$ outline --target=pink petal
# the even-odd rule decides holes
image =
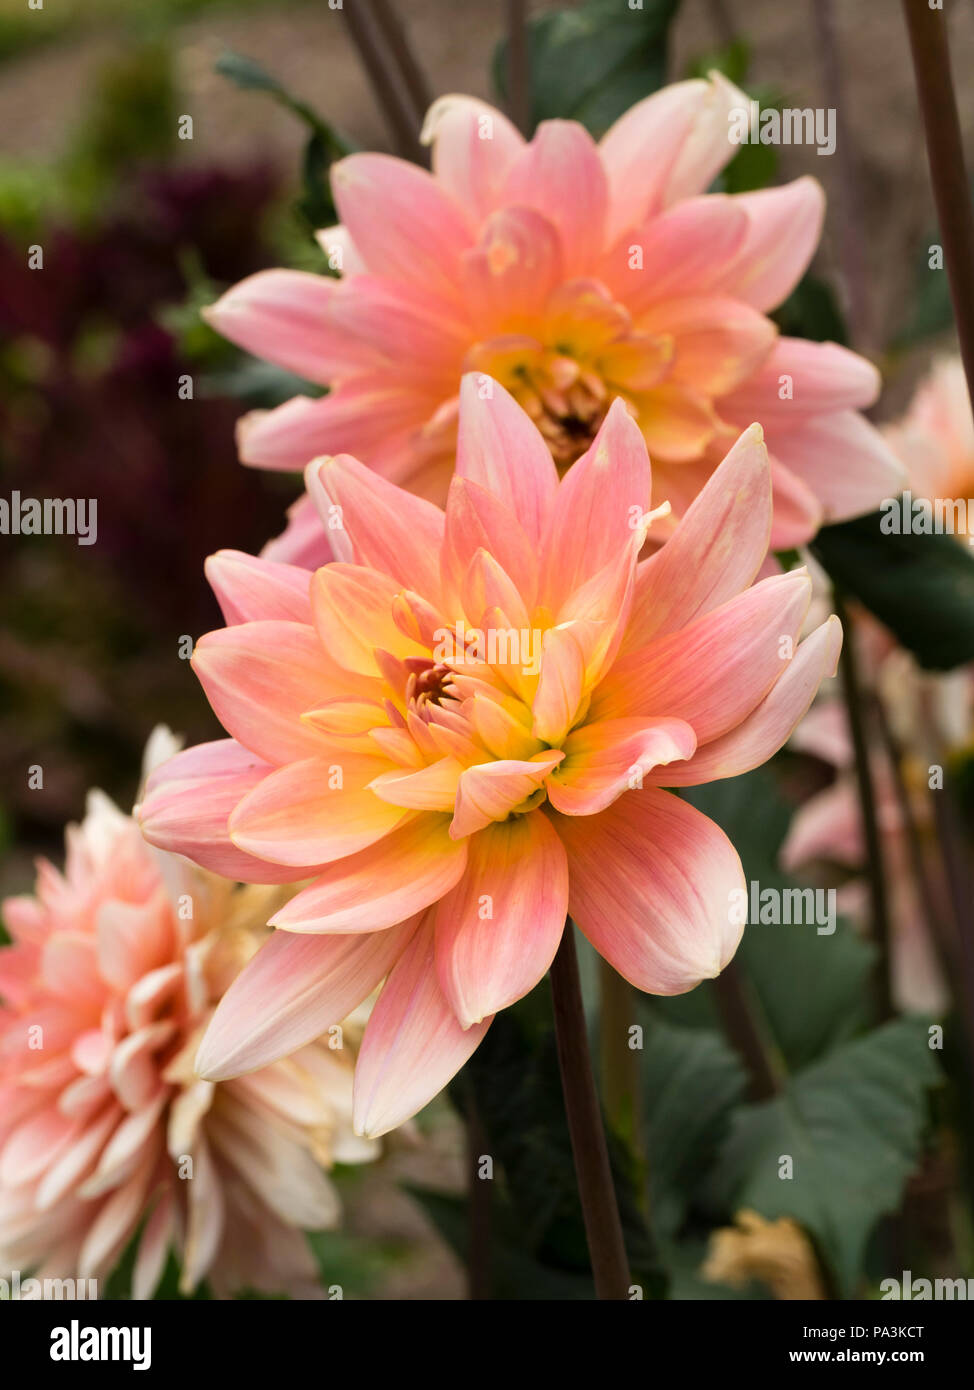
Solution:
[[[438,182],[458,204],[484,217],[495,207],[508,169],[525,142],[523,137],[505,116],[487,103],[466,96],[448,95],[435,101],[426,115],[421,137],[423,143],[432,146],[432,168]]]
[[[281,763],[314,755],[322,751],[322,740],[312,727],[301,722],[301,714],[350,689],[351,678],[328,658],[313,627],[291,621],[267,620],[246,623],[208,633],[197,643],[192,664],[218,719],[238,742],[268,762]]]
[[[528,814],[489,826],[469,840],[469,859],[464,877],[435,910],[435,950],[438,981],[461,1026],[467,1028],[527,994],[548,970],[560,941],[568,906],[568,868],[564,849],[549,821],[541,814]]]
[[[795,427],[779,431],[773,427],[768,436],[769,445],[790,473],[812,489],[824,506],[824,521],[840,521],[875,510],[885,498],[898,496],[906,482],[905,470],[877,429],[860,415],[852,411],[841,411],[805,419]]]
[[[707,742],[739,724],[756,706],[780,676],[789,657],[787,642],[793,649],[810,600],[811,581],[803,570],[763,581],[701,617],[687,627],[651,641],[646,647],[619,659],[593,697],[589,719],[647,715],[682,718],[692,725],[700,743]]]
[[[565,759],[552,773],[547,783],[548,798],[557,811],[567,815],[593,815],[605,809],[625,791],[642,786],[643,775],[658,767],[667,766],[675,760],[692,759],[696,746],[696,737],[690,725],[680,720],[621,719],[587,724],[569,734],[564,744]],[[648,780],[665,782],[667,777],[661,774]]]
[[[770,547],[772,551],[796,548],[806,544],[814,537],[823,521],[823,507],[816,494],[796,473],[787,468],[772,451],[769,455],[772,473],[773,515]]]
[[[610,128],[600,141],[599,150],[609,183],[610,207],[607,241],[611,245],[626,231],[640,223],[662,206],[666,197],[667,182],[702,109],[707,104],[711,89],[704,79],[694,79],[668,85],[628,109]]]
[[[401,591],[400,583],[377,570],[364,566],[336,562],[318,569],[310,583],[315,629],[324,648],[344,670],[377,678],[381,672],[375,654],[377,648],[400,659],[427,655],[425,648],[402,631],[393,617],[393,602]],[[374,724],[387,722],[379,717]]]
[[[216,1081],[256,1070],[303,1047],[340,1022],[370,994],[398,958],[417,926],[415,917],[390,930],[351,936],[318,936],[276,932],[234,980],[217,1007],[201,1043],[195,1064],[198,1072],[204,1079]]]
[[[679,630],[750,586],[766,554],[771,532],[772,509],[770,467],[760,425],[752,425],[738,440],[700,492],[667,542],[638,568],[631,619],[625,638],[624,651],[644,645],[651,637]]]
[[[375,274],[440,289],[450,294],[461,253],[472,241],[472,227],[463,209],[428,172],[403,160],[379,153],[354,154],[331,166],[332,191],[340,217],[368,269]]]
[[[493,492],[465,478],[455,477],[451,483],[447,501],[445,534],[441,562],[444,591],[455,602],[464,592],[473,565],[480,552],[492,559],[513,585],[518,597],[518,605],[533,604],[537,588],[537,570],[536,547],[522,528],[515,514]],[[478,614],[468,613],[472,621],[479,622],[482,611]]]
[[[449,833],[456,838],[464,837],[484,828],[492,821],[502,821],[542,786],[548,774],[565,756],[560,750],[551,750],[526,760],[498,760],[469,767],[460,776],[456,799],[456,809]]]
[[[492,1020],[488,1018],[465,1030],[461,1027],[440,988],[436,977],[433,923],[428,916],[415,932],[390,974],[369,1019],[356,1066],[354,1088],[354,1128],[359,1135],[375,1138],[395,1128],[425,1106],[450,1080],[478,1046]]]
[[[738,253],[748,231],[748,217],[734,199],[726,195],[713,194],[681,201],[640,228],[632,230],[605,258],[598,275],[635,316],[659,300],[697,294],[713,289],[720,281],[722,272]],[[635,255],[633,247],[641,250],[641,263]]]
[[[227,822],[236,805],[273,770],[272,764],[266,763],[229,738],[193,747],[176,755],[150,775],[143,800],[137,811],[142,829],[150,843],[167,851],[182,854],[225,878],[246,882],[288,882],[306,876],[306,868],[293,869],[273,866],[243,853],[230,840]]]
[[[451,889],[463,873],[467,857],[467,842],[450,838],[447,817],[416,816],[379,842],[326,868],[323,874],[294,898],[269,921],[271,926],[303,933],[369,932],[393,926],[438,900]]]
[[[281,535],[266,543],[261,552],[261,557],[271,562],[312,570],[337,558],[332,549],[329,537],[309,496],[305,491],[287,510],[287,525]]]
[[[879,393],[881,381],[878,371],[867,359],[834,343],[823,343],[785,337],[777,342],[759,370],[721,402],[721,412],[733,418],[759,419],[766,428],[774,424],[787,428],[799,423],[802,417],[866,407],[874,403]]]
[[[387,760],[345,751],[324,757],[292,763],[273,772],[238,803],[229,820],[229,831],[234,844],[244,851],[280,864],[311,867],[330,863],[363,849],[386,836],[403,817],[402,810],[379,799],[367,784],[390,767]]]
[[[752,375],[768,357],[777,337],[777,328],[768,318],[741,302],[724,296],[711,294],[660,301],[639,318],[638,328],[641,333],[673,335],[675,348],[668,379],[686,384],[705,395],[720,396],[733,389]]]
[[[338,281],[327,276],[284,269],[271,269],[254,274],[227,291],[218,301],[202,312],[205,319],[224,337],[257,356],[277,364],[307,380],[324,385],[335,375],[347,374],[352,368],[375,365],[377,353],[367,345],[351,339],[328,319],[331,303],[340,291]]]
[[[481,336],[490,337],[532,332],[549,298],[564,278],[562,247],[557,231],[550,221],[532,208],[516,206],[496,210],[484,223],[477,244],[464,254],[461,264],[461,286],[471,319]]]
[[[445,519],[442,510],[389,482],[346,454],[310,465],[305,482],[327,528],[337,519],[351,552],[343,557],[383,572],[432,602],[440,601],[439,559]]]
[[[241,463],[282,470],[303,470],[312,460],[348,449],[368,459],[373,466],[382,468],[390,450],[390,442],[419,432],[437,405],[436,399],[411,390],[386,367],[382,372],[353,377],[338,384],[325,398],[313,399],[299,395],[270,411],[252,411],[237,423],[237,445]]]
[[[489,381],[489,391],[483,390],[483,378],[469,372],[461,382],[456,474],[474,482],[496,496],[514,516],[534,545],[541,541],[547,514],[558,488],[558,474],[552,457],[539,432],[515,400],[498,382]]]
[[[744,927],[734,922],[735,894],[746,890],[743,870],[733,845],[714,823],[679,798],[651,787],[624,795],[596,817],[563,817],[553,813],[554,824],[569,853],[570,914],[595,948],[633,985],[650,993],[667,995],[685,992],[707,978],[714,978],[732,958]]]
[[[524,147],[511,165],[504,187],[504,201],[535,208],[555,226],[562,242],[565,271],[569,276],[584,273],[591,268],[603,247],[608,199],[608,184],[596,145],[583,126],[573,121],[550,120],[540,123],[530,144]]]
[[[621,399],[616,399],[589,450],[568,470],[560,485],[550,515],[543,548],[542,600],[555,612],[571,594],[629,546],[649,505],[651,484],[649,459],[641,432],[627,412]]]
[[[97,943],[99,966],[103,977],[117,990],[127,990],[151,970],[170,963],[175,948],[174,931],[174,908],[165,889],[161,888],[147,903],[138,904],[110,900],[101,903],[97,911]]]
[[[650,779],[668,786],[693,785],[742,774],[763,763],[782,747],[808,709],[823,680],[834,675],[842,640],[842,630],[838,618],[832,616],[803,641],[766,697],[742,723],[721,737],[704,745],[686,762]]]
[[[784,186],[737,195],[734,202],[747,213],[748,228],[738,254],[714,286],[764,311],[775,308],[791,293],[809,264],[820,240],[825,210],[824,192],[816,179],[806,176]]]
[[[223,550],[209,557],[205,563],[205,572],[228,626],[252,621],[277,619],[308,624],[311,620],[308,571],[293,565],[277,563],[237,551]]]
[[[814,860],[823,859],[854,868],[861,867],[865,854],[865,849],[860,805],[852,781],[842,779],[811,797],[799,807],[793,818],[780,855],[782,867],[790,872]]]

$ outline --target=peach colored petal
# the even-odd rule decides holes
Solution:
[[[353,854],[387,835],[402,820],[402,810],[383,801],[370,790],[368,783],[390,769],[390,763],[378,757],[342,751],[328,757],[292,762],[270,774],[237,805],[229,820],[230,839],[242,850],[275,863],[310,866],[323,865]]]
[[[418,1111],[444,1087],[481,1042],[492,1017],[463,1030],[441,990],[436,977],[432,920],[428,917],[414,933],[389,976],[369,1019],[356,1067],[354,1087],[354,1123],[357,1134],[375,1138],[400,1125]]]
[[[692,759],[697,745],[693,728],[683,720],[618,719],[588,724],[570,733],[564,744],[565,759],[552,773],[547,784],[548,798],[557,811],[567,815],[589,816],[602,811],[626,791],[642,786],[643,776],[676,760]],[[665,776],[659,775],[646,780],[665,781]]]
[[[393,926],[430,905],[450,890],[463,873],[467,856],[467,842],[454,840],[448,834],[448,817],[420,815],[412,819],[377,844],[333,864],[270,919],[270,925],[289,931],[308,933],[350,933],[369,932]]]
[[[431,174],[415,165],[385,154],[353,154],[331,166],[331,184],[337,210],[362,260],[371,272],[450,293],[459,257],[472,241],[472,225],[461,205],[440,186]]]
[[[338,372],[347,372],[350,366],[365,367],[375,365],[378,354],[368,344],[349,342],[345,333],[329,322],[329,309],[340,288],[332,277],[285,269],[272,269],[259,272],[234,285],[217,302],[203,310],[203,317],[220,333],[241,348],[273,362],[307,380],[324,385]]]
[[[721,737],[704,745],[684,764],[669,768],[665,775],[655,775],[648,779],[669,786],[692,785],[742,774],[763,763],[782,747],[808,709],[823,680],[834,675],[842,640],[842,630],[838,618],[832,616],[803,641],[766,697],[744,721]]]
[[[259,620],[283,620],[308,624],[312,621],[309,597],[309,575],[305,569],[232,550],[220,550],[205,561],[205,572],[228,626]]]
[[[253,1071],[292,1053],[326,1032],[361,1003],[390,970],[418,925],[415,917],[387,931],[347,936],[321,936],[276,932],[235,979],[217,1007],[201,1043],[195,1064],[203,1078],[216,1081]]]
[[[651,637],[678,630],[750,586],[768,550],[772,515],[770,467],[760,425],[752,425],[737,441],[692,504],[667,542],[638,567],[632,613],[623,648],[627,651],[645,644]]]
[[[560,750],[549,750],[526,760],[497,760],[467,768],[461,774],[457,788],[456,807],[450,830],[451,837],[461,838],[484,828],[492,821],[501,821],[542,786],[548,774],[565,756]]]
[[[746,891],[740,860],[730,841],[714,823],[679,798],[650,787],[622,796],[598,816],[583,818],[551,815],[570,858],[570,915],[594,946],[630,983],[647,992],[666,995],[682,993],[719,973],[734,954],[744,926],[736,922],[734,894]]]
[[[275,620],[246,623],[206,634],[195,647],[193,667],[219,720],[238,742],[267,762],[280,763],[321,753],[323,740],[313,728],[300,722],[302,712],[319,706],[324,699],[355,690],[353,679],[328,657],[312,626]]]
[[[261,760],[231,739],[222,739],[182,751],[150,775],[138,813],[145,838],[161,849],[182,853],[214,872],[245,882],[289,882],[307,875],[306,865],[298,869],[274,866],[243,853],[229,839],[228,820],[236,805],[272,771],[274,766]]]
[[[461,881],[436,907],[434,919],[436,968],[439,984],[462,1028],[468,1028],[527,994],[548,970],[560,941],[568,907],[568,868],[564,849],[549,821],[541,814],[528,814],[490,825],[469,839],[469,861]]]
[[[646,647],[619,659],[593,697],[589,719],[625,717],[641,714],[684,719],[692,725],[700,743],[707,742],[734,727],[754,709],[785,669],[810,601],[811,582],[803,569],[765,580],[694,621],[688,627],[651,641]]]

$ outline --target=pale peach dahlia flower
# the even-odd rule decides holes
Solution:
[[[809,541],[821,524],[871,510],[898,487],[899,467],[877,432],[858,412],[878,395],[879,375],[866,360],[838,346],[782,337],[766,314],[783,301],[803,274],[820,239],[824,201],[820,185],[808,176],[780,188],[733,196],[705,192],[739,147],[729,139],[730,110],[747,104],[744,95],[717,74],[664,88],[626,112],[597,145],[577,122],[545,121],[528,144],[501,113],[470,97],[444,96],[429,111],[423,137],[433,146],[433,173],[384,154],[354,154],[332,167],[332,189],[342,224],[319,234],[342,278],[284,270],[262,271],[229,290],[207,313],[211,324],[239,346],[333,390],[322,400],[298,396],[274,410],[245,417],[238,436],[242,461],[269,468],[297,470],[319,455],[348,452],[408,489],[442,503],[454,463],[458,382],[463,371],[480,370],[503,382],[539,427],[560,469],[585,452],[614,398],[622,397],[648,445],[662,494],[681,516],[743,428],[756,418],[764,424],[774,483],[774,549]],[[306,497],[293,513],[291,529],[269,556],[313,565],[328,558]]]
[[[351,1134],[351,1057],[308,1035],[295,1057],[218,1086],[194,1075],[194,1055],[214,1004],[263,939],[267,915],[286,897],[282,890],[239,886],[147,846],[136,823],[99,792],[92,792],[83,823],[68,829],[65,873],[41,861],[35,896],[6,899],[2,911],[14,944],[0,948],[0,1274],[17,1269],[52,1278],[103,1279],[144,1222],[134,1264],[133,1295],[151,1297],[171,1248],[182,1263],[181,1288],[187,1293],[205,1278],[220,1295],[244,1288],[317,1295],[316,1268],[301,1230],[333,1227],[339,1214],[336,1193],[320,1164],[367,1159],[375,1147]]]
[[[477,1047],[495,1012],[526,994],[549,969],[569,912],[597,950],[642,991],[676,994],[718,974],[739,944],[730,895],[744,886],[739,858],[723,832],[689,804],[661,789],[734,775],[762,762],[780,747],[836,661],[841,632],[834,617],[797,647],[811,585],[805,572],[782,573],[749,588],[766,554],[771,521],[770,469],[758,426],[744,433],[664,546],[642,564],[636,561],[650,525],[650,468],[644,438],[620,401],[612,406],[592,446],[561,479],[541,434],[502,387],[467,376],[461,392],[457,469],[444,512],[344,456],[314,462],[306,484],[343,558],[314,572],[227,552],[209,561],[210,577],[230,625],[201,639],[193,661],[212,705],[232,738],[185,751],[151,778],[141,813],[148,838],[237,878],[313,878],[271,921],[279,929],[225,996],[203,1041],[197,1064],[211,1078],[246,1072],[300,1047],[385,981],[365,1032],[356,1068],[354,1120],[358,1133],[379,1135],[420,1109]]]

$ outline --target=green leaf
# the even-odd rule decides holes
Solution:
[[[214,70],[242,89],[263,92],[306,124],[310,132],[302,163],[303,193],[298,203],[298,210],[311,228],[318,228],[338,221],[329,186],[328,173],[331,164],[348,153],[350,147],[312,107],[289,92],[284,85],[257,62],[249,57],[227,50],[216,61]]]
[[[656,1017],[646,1029],[642,1067],[644,1118],[649,1176],[651,1221],[655,1234],[661,1241],[676,1234],[698,1183],[712,1161],[729,1123],[731,1110],[743,1094],[746,1075],[736,1055],[717,1032],[671,1025]]]
[[[974,557],[955,537],[948,535],[884,534],[880,529],[883,512],[822,528],[812,545],[812,551],[841,590],[863,603],[914,655],[921,666],[933,670],[949,670],[974,659]]]
[[[819,341],[830,341],[848,346],[848,331],[834,292],[828,284],[808,272],[789,296],[772,316],[783,334]]]
[[[906,1182],[918,1162],[927,1114],[926,1093],[941,1077],[928,1045],[925,1021],[913,1018],[894,1021],[844,1046],[790,1080],[782,1095],[765,1103],[744,1106],[738,1111],[713,1172],[710,1195],[724,1212],[752,1208],[768,1219],[791,1216],[815,1237],[834,1275],[840,1297],[854,1296],[867,1240],[880,1216],[898,1208]],[[783,1155],[793,1159],[792,1179],[778,1176]]]
[[[642,8],[634,11],[622,0],[590,0],[577,9],[553,11],[530,20],[527,33],[530,73],[531,125],[547,119],[568,118],[580,121],[597,138],[634,103],[658,89],[665,81],[669,27],[680,0],[645,0]],[[495,49],[493,68],[495,85],[504,97],[507,93],[507,40]]]
[[[772,924],[750,921],[735,959],[763,1034],[784,1068],[797,1069],[819,1057],[867,1023],[870,1016],[869,976],[874,962],[874,948],[840,919],[832,933],[820,933],[816,923]],[[741,856],[747,882],[779,891],[802,886],[778,868],[780,850],[792,811],[778,789],[773,771],[765,766],[743,776],[688,789],[681,794],[725,831]],[[699,1000],[692,1015],[683,1000],[710,999],[714,986],[707,985],[687,996],[662,1002],[670,1021],[703,1022]]]

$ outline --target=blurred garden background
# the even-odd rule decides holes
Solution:
[[[318,0],[49,0],[35,11],[23,0],[0,2],[0,494],[97,497],[99,541],[89,549],[65,537],[4,538],[0,551],[0,885],[6,892],[28,888],[36,853],[60,857],[64,823],[81,816],[86,788],[95,784],[130,806],[145,736],[161,720],[195,743],[219,732],[180,645],[220,622],[201,565],[218,546],[254,551],[280,529],[301,480],[243,468],[236,461],[234,422],[246,409],[287,399],[295,384],[231,347],[198,317],[227,285],[266,265],[325,270],[312,230],[328,221],[321,128],[351,148],[396,149],[343,14]],[[894,419],[937,352],[953,349],[945,276],[926,267],[935,221],[906,36],[898,5],[857,0],[693,0],[655,5],[662,17],[651,55],[620,52],[616,77],[637,99],[660,83],[718,67],[765,102],[839,109],[837,154],[820,158],[813,147],[754,148],[731,191],[812,173],[829,197],[825,239],[803,296],[778,319],[793,333],[818,315],[826,338],[843,318],[857,347],[880,365],[887,383],[874,418]],[[403,1189],[414,1180],[454,1193],[463,1186],[465,1136],[444,1099],[415,1134],[397,1139],[385,1163],[341,1177],[350,1212],[344,1233],[323,1238],[322,1263],[354,1294],[405,1298],[465,1296],[464,1272],[441,1235],[457,1217],[446,1196],[435,1223]],[[498,100],[493,55],[507,25],[504,0],[395,0],[430,93],[465,92]],[[965,3],[950,15],[952,52],[967,148],[974,149],[974,6]],[[945,1177],[935,1162],[911,1193],[929,1253],[939,1248]],[[798,760],[785,766],[781,784],[814,787],[816,774]],[[772,810],[753,832],[766,857],[780,831]],[[29,246],[44,247],[43,273],[24,273]],[[701,1059],[719,1092],[724,1062],[715,1053]],[[580,8],[534,0],[533,17]],[[43,766],[43,790],[29,788],[26,768]],[[179,380],[192,377],[193,401],[179,398]],[[192,139],[179,138],[180,117],[192,116]],[[536,115],[544,115],[545,90],[535,86]],[[702,1236],[685,1268],[704,1255]]]

